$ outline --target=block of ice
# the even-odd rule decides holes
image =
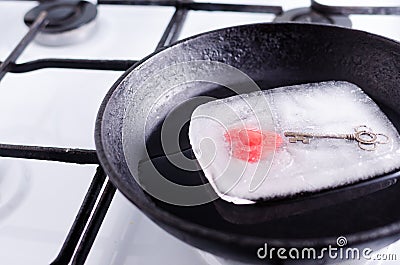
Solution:
[[[400,141],[399,134],[387,117],[371,99],[357,85],[340,81],[324,82],[284,87],[213,101],[200,106],[193,112],[190,125],[189,136],[194,153],[205,175],[214,189],[223,199],[237,203],[250,203],[262,199],[285,197],[303,192],[312,192],[341,186],[376,176],[400,168]],[[290,143],[284,132],[291,131],[310,133],[353,133],[355,128],[360,125],[366,125],[377,133],[383,133],[389,137],[389,143],[378,145],[376,151],[367,151],[360,149],[355,141],[335,139],[311,139],[310,144]]]

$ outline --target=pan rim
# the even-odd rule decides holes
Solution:
[[[261,247],[266,243],[278,247],[325,247],[330,244],[336,244],[337,237],[297,238],[271,238],[227,232],[222,232],[218,230],[187,221],[159,208],[151,207],[134,194],[130,193],[121,180],[112,165],[108,160],[102,139],[102,123],[106,108],[114,92],[118,90],[125,79],[129,74],[141,65],[161,52],[176,46],[182,43],[198,38],[208,34],[235,28],[253,26],[259,25],[286,26],[290,25],[303,27],[322,28],[335,28],[339,30],[357,32],[357,34],[364,34],[368,36],[400,47],[400,43],[395,40],[386,37],[360,30],[351,29],[335,25],[315,24],[291,22],[267,23],[256,23],[223,28],[197,34],[178,41],[160,49],[150,54],[134,64],[117,79],[105,96],[101,104],[96,118],[95,129],[95,142],[97,155],[101,165],[109,177],[110,181],[115,185],[120,192],[144,214],[153,220],[162,223],[167,226],[193,235],[198,237],[210,239],[227,244],[234,244],[240,246],[248,246]],[[383,238],[393,236],[400,234],[400,219],[399,221],[373,229],[341,236],[346,236],[350,245],[356,245]],[[394,176],[396,172],[381,175],[381,177],[389,177]]]

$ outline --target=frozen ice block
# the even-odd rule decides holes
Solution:
[[[238,204],[252,203],[258,200],[286,197],[305,192],[314,192],[353,183],[395,170],[400,167],[400,144],[398,132],[386,116],[372,100],[356,85],[341,81],[324,82],[284,87],[217,100],[201,105],[193,112],[190,125],[189,136],[194,153],[207,179],[221,198]],[[331,133],[340,134],[353,133],[355,128],[360,125],[366,125],[377,133],[383,133],[389,137],[389,143],[377,145],[376,151],[366,151],[359,148],[356,141],[337,139],[312,139],[308,145],[300,142],[290,143],[289,138],[284,136],[284,132],[293,131],[311,133]]]

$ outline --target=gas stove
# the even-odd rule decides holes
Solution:
[[[1,126],[0,157],[0,264],[7,264],[182,264],[237,264],[198,250],[174,238],[155,225],[118,192],[108,180],[98,162],[94,147],[93,132],[97,112],[104,95],[120,75],[138,60],[158,49],[175,41],[199,33],[223,27],[249,23],[290,21],[333,24],[372,32],[400,41],[400,1],[379,1],[380,7],[362,6],[367,4],[376,5],[373,1],[311,1],[302,0],[280,1],[209,1],[205,2],[149,0],[102,0],[86,2],[67,0],[63,1],[1,1],[0,6],[0,62],[0,122]],[[397,264],[398,261],[352,261],[344,264]],[[381,249],[383,253],[400,253],[400,242]]]

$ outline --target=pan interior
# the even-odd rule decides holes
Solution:
[[[141,90],[143,81],[153,73],[170,65],[182,62],[200,60],[219,61],[235,67],[247,74],[264,90],[282,86],[333,80],[344,80],[358,85],[379,105],[399,131],[400,95],[398,88],[400,81],[400,45],[392,41],[365,33],[341,28],[316,25],[292,24],[258,24],[221,30],[187,40],[158,53],[131,71],[115,89],[107,102],[101,123],[102,162],[106,161],[106,167],[113,182],[129,199],[141,208],[152,209],[144,212],[151,217],[158,211],[179,217],[183,226],[187,223],[196,224],[223,232],[256,237],[289,239],[322,238],[353,234],[387,226],[400,221],[399,202],[400,185],[397,180],[398,173],[382,176],[338,190],[248,206],[237,206],[219,199],[199,206],[175,206],[157,199],[143,191],[132,176],[137,174],[139,162],[149,156],[162,175],[172,181],[187,185],[196,185],[204,182],[201,172],[182,172],[168,162],[161,146],[161,128],[167,114],[199,95],[223,98],[234,95],[225,87],[202,82],[196,82],[175,87],[167,98],[152,111],[143,114],[152,98],[158,98],[162,93],[155,85],[152,90]],[[180,150],[188,157],[192,156],[187,135],[188,123],[174,132],[179,138]],[[125,114],[128,109],[134,110],[128,118]],[[128,131],[123,140],[123,126]],[[124,146],[131,151],[124,152]]]
[[[235,205],[219,199],[203,205],[186,207],[172,205],[150,196],[151,200],[159,207],[179,217],[194,223],[221,231],[233,233],[276,238],[333,237],[338,235],[352,233],[387,225],[400,219],[400,211],[393,211],[400,200],[396,196],[400,191],[400,186],[395,177],[382,177],[372,180],[363,182],[332,190],[309,194],[303,194],[290,198],[260,203],[255,205]],[[154,129],[147,139],[146,146],[153,163],[162,176],[175,183],[183,185],[200,185],[207,182],[201,170],[196,172],[186,171],[171,163],[162,148],[161,141],[161,129],[166,120],[162,120]],[[195,158],[191,150],[188,135],[189,121],[181,128],[176,127],[175,135],[179,137],[180,152],[190,159]],[[200,95],[209,97],[222,98],[232,96],[232,91],[222,86],[215,86],[215,88]],[[398,129],[400,128],[400,120],[395,110],[383,104],[376,102]],[[179,113],[180,107],[176,106],[175,111]],[[174,116],[174,110],[168,114]],[[196,85],[201,87],[201,82]],[[190,117],[191,113],[185,114]],[[185,102],[190,102],[190,98]]]

